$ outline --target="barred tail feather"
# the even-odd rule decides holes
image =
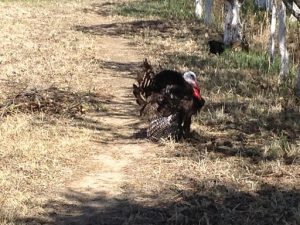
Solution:
[[[147,136],[150,140],[155,141],[157,141],[164,138],[173,138],[177,139],[180,138],[180,133],[178,121],[178,116],[177,114],[173,114],[167,117],[159,117],[152,120],[148,129],[147,130]]]
[[[145,59],[142,66],[143,68],[143,73],[139,74],[137,77],[137,84],[133,84],[133,93],[135,97],[136,101],[141,107],[141,115],[143,110],[145,108],[147,103],[146,99],[148,95],[149,90],[148,92],[150,86],[151,86],[153,79],[153,78],[155,75],[154,71],[152,67],[148,62],[147,59]]]
[[[133,93],[136,99],[137,104],[142,105],[146,104],[146,100],[142,93],[142,92],[141,88],[134,84],[133,85]]]
[[[153,79],[155,75],[155,73],[152,66],[148,63],[147,59],[146,58],[143,63],[143,76],[139,75],[137,79],[139,86],[144,92],[146,92],[147,87],[151,86]]]
[[[155,75],[153,68],[150,64],[146,58],[143,63],[143,70],[144,74],[140,82],[138,81],[139,82],[141,87],[144,89],[149,86],[151,85],[152,81],[152,80]]]

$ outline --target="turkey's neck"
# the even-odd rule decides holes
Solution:
[[[193,96],[199,100],[201,100],[200,88],[199,88],[197,84],[196,83],[193,87]]]

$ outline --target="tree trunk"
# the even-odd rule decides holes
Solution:
[[[280,74],[281,78],[285,78],[288,74],[289,70],[288,59],[288,53],[286,45],[286,23],[285,25],[286,17],[286,8],[284,3],[282,1],[278,16],[279,18],[279,33],[278,31],[279,39],[279,47],[281,58],[281,65]]]
[[[295,90],[296,88],[296,96],[300,98],[300,63],[299,61],[298,70],[298,74],[297,79],[296,86]]]
[[[274,60],[275,46],[275,41],[276,23],[276,1],[274,0],[272,2],[272,12],[271,21],[270,30],[269,47],[269,60],[270,64],[273,64]]]
[[[196,17],[200,19],[201,17],[202,19],[203,13],[203,0],[195,0],[195,13]]]
[[[206,25],[210,25],[212,23],[213,17],[212,8],[214,0],[206,0],[205,5],[205,9],[204,22]]]
[[[238,0],[225,0],[224,6],[225,8],[225,21],[224,34],[224,38],[223,40],[225,45],[230,45],[236,42],[242,41],[242,25],[240,19],[240,15],[239,15],[241,4]]]

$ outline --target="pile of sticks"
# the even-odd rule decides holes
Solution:
[[[55,87],[49,87],[51,88],[39,90],[37,89],[24,90],[6,99],[2,105],[0,102],[0,117],[4,117],[11,114],[20,112],[25,113],[44,112],[42,113],[60,115],[70,117],[74,117],[82,114],[87,110],[91,108],[95,109],[99,103],[97,96],[89,94],[80,94],[64,90],[61,90]]]

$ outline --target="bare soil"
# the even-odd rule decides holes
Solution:
[[[114,211],[123,211],[123,207],[118,204],[128,198],[126,185],[135,175],[130,168],[134,168],[137,163],[146,160],[152,154],[150,149],[156,146],[143,139],[139,139],[138,132],[142,127],[138,114],[138,110],[133,98],[131,88],[144,56],[138,48],[120,35],[110,35],[106,33],[105,24],[113,22],[125,21],[123,18],[109,16],[94,10],[111,4],[104,1],[85,1],[78,4],[72,2],[54,3],[45,3],[45,8],[41,10],[39,3],[13,3],[7,5],[13,18],[16,14],[20,21],[15,28],[18,34],[17,26],[24,26],[28,20],[39,26],[38,21],[53,26],[58,25],[58,27],[41,27],[39,31],[36,26],[30,26],[32,33],[28,33],[23,37],[30,36],[30,41],[34,41],[31,35],[39,40],[31,45],[43,45],[43,33],[48,31],[58,34],[57,41],[63,41],[58,38],[65,38],[65,43],[71,45],[66,53],[62,48],[51,49],[55,55],[61,57],[61,61],[67,64],[62,66],[73,70],[74,75],[66,79],[68,83],[62,82],[64,75],[57,77],[58,61],[52,62],[52,76],[38,77],[36,70],[32,77],[25,77],[24,72],[17,84],[26,82],[26,89],[49,87],[49,83],[60,88],[72,88],[73,91],[90,92],[103,96],[104,109],[96,112],[87,112],[79,119],[66,123],[66,127],[72,124],[76,127],[83,127],[83,132],[88,132],[90,136],[83,150],[91,151],[78,160],[78,167],[73,165],[68,177],[63,176],[58,185],[50,186],[52,192],[47,194],[43,192],[37,192],[43,199],[42,210],[36,211],[26,210],[28,214],[11,220],[20,223],[86,224],[118,224],[129,219]],[[79,27],[102,26],[103,34],[95,36],[83,33]],[[24,58],[23,65],[17,65],[21,67],[32,66],[33,60],[44,60],[34,58],[30,63]],[[79,57],[88,63],[81,68]],[[52,15],[54,19],[44,20],[42,16]],[[20,49],[20,53],[11,52],[17,56],[25,52]],[[77,61],[75,66],[74,62],[69,61],[68,57],[72,58]],[[109,208],[115,208],[113,212],[105,213]],[[17,10],[11,11],[13,6],[17,4]],[[70,44],[72,35],[75,45]],[[60,9],[60,7],[68,7],[69,4],[70,9]],[[66,19],[59,25],[59,19]],[[37,32],[41,33],[42,37],[37,37]],[[51,57],[51,53],[47,51],[47,56]],[[5,68],[7,74],[11,68]],[[13,73],[22,73],[22,69]],[[2,92],[4,99],[7,93]],[[40,13],[34,11],[40,8]],[[30,68],[25,68],[27,74]],[[101,218],[104,212],[106,218]],[[42,63],[47,64],[47,59]],[[48,45],[54,44],[50,41]],[[20,17],[25,14],[25,18]],[[5,80],[5,84],[10,83]],[[10,89],[15,89],[16,85]]]
[[[89,146],[97,153],[90,158],[86,159],[80,169],[75,171],[65,184],[65,187],[57,194],[60,200],[53,199],[54,203],[58,200],[59,204],[52,204],[45,210],[49,210],[46,215],[45,219],[56,224],[119,224],[128,220],[127,216],[123,216],[115,212],[125,210],[119,203],[128,199],[128,195],[125,184],[133,182],[131,180],[135,175],[132,171],[128,172],[128,168],[133,168],[139,162],[145,161],[152,154],[150,149],[155,146],[145,140],[139,140],[138,135],[139,130],[143,127],[138,116],[138,110],[132,95],[132,85],[135,81],[136,74],[144,57],[142,53],[126,39],[121,36],[113,36],[108,34],[96,39],[101,45],[101,49],[96,50],[101,57],[97,58],[101,67],[100,73],[92,81],[100,85],[101,89],[105,90],[110,97],[105,104],[105,112],[90,114],[86,114],[84,120],[93,121],[94,124],[101,124],[101,128],[95,137],[94,143]],[[84,8],[81,16],[88,18],[88,23],[82,25],[87,26],[95,24],[101,26],[112,21],[112,18],[104,16],[100,14],[84,13]],[[114,18],[115,23],[120,20],[124,21],[124,18]],[[110,208],[114,208],[113,212],[105,212]],[[105,2],[98,2],[99,5],[105,6]],[[93,4],[86,7],[96,7]]]

